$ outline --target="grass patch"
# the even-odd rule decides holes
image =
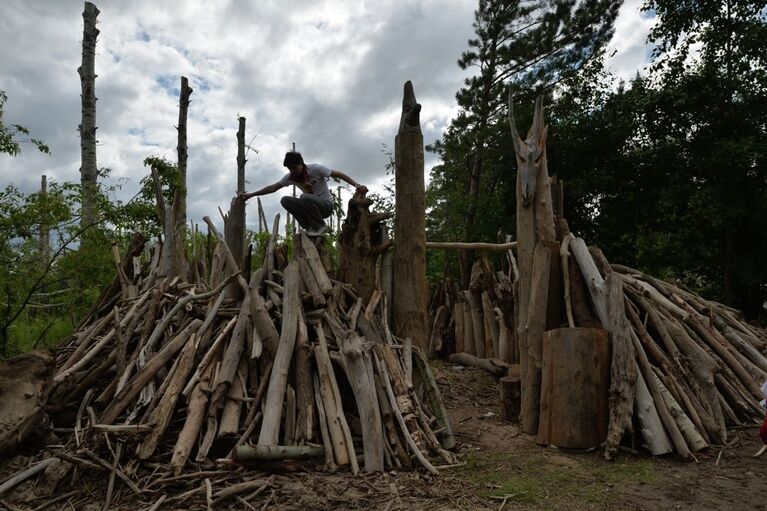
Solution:
[[[566,509],[603,508],[615,503],[618,496],[613,488],[624,484],[637,483],[652,483],[656,477],[652,460],[630,459],[609,463],[591,455],[579,457],[554,453],[474,452],[466,455],[466,465],[460,471],[460,477],[465,478],[484,488],[479,494],[484,497],[508,497],[508,501],[548,509]]]

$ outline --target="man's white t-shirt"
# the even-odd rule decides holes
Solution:
[[[305,193],[313,195],[320,199],[332,202],[333,198],[327,184],[327,179],[330,177],[332,170],[324,165],[314,163],[306,164],[307,172],[308,188],[304,182],[299,182],[291,181],[288,174],[282,177],[278,183],[283,187],[293,185],[297,186]]]

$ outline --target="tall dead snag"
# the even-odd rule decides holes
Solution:
[[[366,197],[366,192],[357,191],[349,201],[346,219],[343,224],[339,238],[340,249],[339,254],[339,267],[337,275],[338,280],[347,283],[352,284],[365,304],[369,302],[371,296],[376,288],[376,263],[379,255],[386,251],[391,245],[391,240],[385,240],[383,231],[386,227],[381,223],[390,217],[390,213],[369,213],[369,207],[373,202]]]
[[[230,207],[225,226],[225,239],[239,268],[244,268],[245,248],[245,238],[246,212],[245,201],[237,195],[231,201]],[[245,131],[246,119],[243,117],[239,117],[239,128],[237,134],[238,149],[237,158],[237,193],[245,192]]]
[[[524,140],[520,137],[515,123],[510,92],[510,126],[517,159],[517,186],[516,190],[517,212],[517,241],[519,276],[517,291],[519,305],[517,322],[522,388],[522,401],[521,418],[523,430],[529,434],[537,434],[539,397],[525,396],[529,392],[540,393],[540,365],[543,330],[536,328],[534,333],[530,332],[530,325],[544,324],[548,309],[544,303],[532,310],[531,305],[531,295],[546,296],[549,285],[548,274],[533,284],[533,265],[535,246],[555,241],[554,220],[546,158],[546,142],[547,128],[544,124],[544,114],[541,96],[536,100],[533,126]],[[540,286],[536,291],[533,285]]]
[[[177,216],[176,223],[183,228],[179,230],[183,241],[186,224],[187,208],[186,202],[187,200],[187,160],[188,156],[187,135],[187,118],[192,90],[188,84],[188,78],[181,76],[181,85],[179,107],[178,133],[177,156],[179,179],[180,200],[177,206]]]
[[[77,69],[81,83],[81,123],[79,127],[81,143],[81,183],[82,203],[81,226],[84,227],[96,222],[96,208],[95,203],[97,188],[96,122],[95,69],[95,54],[97,37],[100,31],[96,28],[97,17],[100,11],[93,3],[85,2],[82,16],[84,21],[82,48],[82,59],[81,66]]]
[[[50,228],[47,205],[48,203],[47,197],[48,195],[47,176],[42,174],[41,181],[41,191],[40,189],[42,211],[41,212],[41,221],[39,229],[39,250],[41,259],[45,265],[50,254]]]
[[[412,84],[409,80],[405,83],[401,119],[398,133],[395,139],[395,181],[396,185],[395,198],[396,203],[394,227],[396,248],[393,260],[393,273],[396,277],[393,282],[392,315],[394,334],[403,338],[410,337],[424,350],[428,349],[426,317],[428,294],[426,279],[425,248],[425,202],[423,137],[420,127],[420,115],[421,105],[417,103]]]

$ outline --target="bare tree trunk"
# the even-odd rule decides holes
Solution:
[[[47,184],[47,176],[42,174],[41,181],[41,188],[40,192],[41,196],[42,213],[41,222],[39,228],[39,247],[41,264],[45,265],[50,255],[50,226],[48,217],[47,202],[47,193],[48,189]]]
[[[412,84],[409,80],[404,87],[403,107],[399,131],[395,140],[395,163],[396,203],[394,228],[396,248],[393,263],[393,271],[394,275],[392,312],[394,333],[401,337],[410,337],[425,351],[428,347],[426,323],[427,295],[425,252],[425,200],[423,136],[420,127],[419,114],[422,106],[417,103]]]
[[[100,11],[93,3],[85,2],[83,14],[84,26],[82,48],[82,62],[78,70],[81,83],[81,123],[79,127],[81,143],[81,182],[82,204],[81,227],[95,223],[97,215],[95,201],[97,189],[96,124],[95,67],[95,54],[97,37],[100,31],[96,28],[96,20]]]
[[[238,195],[231,200],[230,208],[225,227],[225,236],[227,244],[230,248],[231,252],[240,269],[244,268],[245,247],[246,210],[244,200],[240,199]],[[239,117],[239,128],[237,134],[238,147],[237,162],[237,192],[245,192],[245,131],[246,119],[243,117]]]
[[[176,225],[181,227],[176,231],[180,237],[182,247],[185,239],[184,232],[186,227],[187,207],[187,160],[188,156],[187,135],[187,118],[190,101],[189,97],[193,91],[188,84],[188,79],[185,77],[181,77],[181,85],[179,109],[178,134],[177,154],[178,162],[178,168],[180,180],[180,187],[179,202],[175,204],[177,211]]]

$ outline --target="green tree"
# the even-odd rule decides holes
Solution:
[[[440,140],[428,148],[438,153],[443,163],[433,170],[429,196],[431,209],[443,223],[428,225],[437,237],[459,238],[465,241],[487,238],[486,225],[476,225],[476,218],[507,208],[509,184],[507,109],[506,92],[509,86],[523,94],[544,90],[577,73],[581,67],[600,53],[612,34],[614,20],[621,2],[601,0],[582,1],[556,0],[530,2],[481,0],[475,15],[474,29],[477,37],[469,41],[469,48],[457,63],[462,68],[477,67],[477,74],[466,80],[465,86],[456,95],[461,111]],[[466,253],[461,256],[461,273],[465,282],[469,274],[472,254]],[[498,225],[492,227],[493,237]]]

